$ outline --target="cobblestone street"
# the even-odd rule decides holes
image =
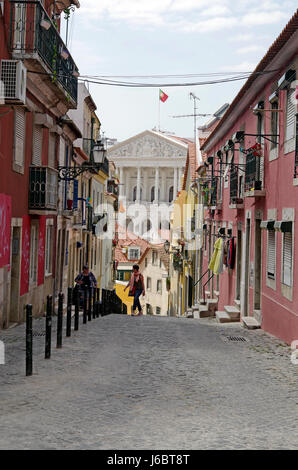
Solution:
[[[44,336],[34,336],[34,376],[24,378],[25,348],[25,325],[0,333],[0,338],[6,345],[6,365],[0,366],[0,430],[0,449],[143,449],[297,449],[298,383],[298,368],[290,362],[290,348],[279,340],[271,337],[260,330],[252,331],[245,330],[239,325],[220,325],[211,320],[198,320],[182,318],[132,317],[114,315],[94,320],[86,326],[80,325],[80,331],[64,341],[62,350],[55,350],[55,333],[52,339],[52,360],[43,360]],[[34,329],[42,331],[44,323],[44,319],[34,321]],[[229,341],[230,336],[242,336],[247,341]]]

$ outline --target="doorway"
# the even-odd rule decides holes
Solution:
[[[10,322],[19,322],[20,320],[19,304],[20,296],[20,282],[21,260],[21,227],[12,227],[12,246],[11,277],[10,302],[10,313],[9,318]]]
[[[245,273],[244,294],[244,316],[249,316],[249,284],[250,262],[250,241],[251,223],[250,219],[247,219],[246,224],[245,246]]]
[[[237,234],[237,242],[236,253],[237,251],[236,258],[237,273],[236,286],[236,300],[240,300],[241,279],[242,265],[242,231],[238,229]]]
[[[254,269],[255,274],[254,279],[254,310],[260,310],[261,304],[261,262],[262,258],[261,247],[262,233],[260,223],[261,225],[261,220],[257,219],[255,221],[255,246]]]

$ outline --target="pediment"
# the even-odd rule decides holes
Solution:
[[[173,158],[182,157],[186,158],[188,148],[187,144],[173,140],[172,138],[153,131],[146,131],[144,132],[113,146],[107,152],[108,159],[127,158],[144,158],[148,157],[157,158]]]

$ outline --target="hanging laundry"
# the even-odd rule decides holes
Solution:
[[[223,258],[224,242],[222,238],[220,238],[215,242],[214,247],[214,251],[212,256],[208,267],[214,274],[218,274],[222,273],[223,269]]]
[[[227,257],[227,267],[231,269],[234,269],[235,263],[235,247],[234,238],[232,238],[228,241],[228,245],[227,250],[228,248]]]

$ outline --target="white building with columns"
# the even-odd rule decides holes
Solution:
[[[159,243],[163,238],[162,233],[166,233],[169,229],[170,215],[172,204],[181,188],[184,169],[186,162],[189,140],[155,131],[147,130],[107,149],[107,158],[113,162],[119,170],[120,180],[120,192],[119,197],[121,208],[119,215],[119,223],[138,235],[148,239],[152,242]]]

